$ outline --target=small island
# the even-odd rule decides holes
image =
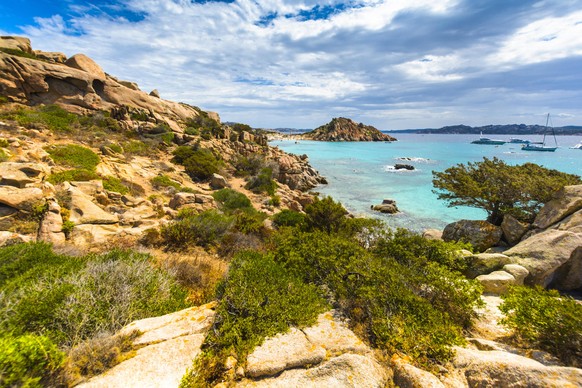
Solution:
[[[389,135],[383,133],[373,126],[365,125],[362,123],[358,123],[348,118],[338,117],[340,118],[333,118],[330,122],[302,135],[301,137],[308,140],[329,141],[396,141],[397,139]]]

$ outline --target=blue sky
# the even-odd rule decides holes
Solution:
[[[68,55],[82,52],[93,58],[109,73],[119,78],[137,82],[144,91],[158,89],[163,98],[185,102],[218,112],[224,121],[238,121],[258,127],[312,128],[329,121],[332,117],[343,116],[385,129],[436,127],[458,124],[477,125],[514,123],[543,124],[544,113],[552,112],[554,125],[582,125],[582,0],[513,1],[501,0],[326,0],[242,0],[220,1],[160,0],[113,0],[95,1],[65,0],[11,0],[0,2],[0,34],[29,36],[35,49],[63,52]]]

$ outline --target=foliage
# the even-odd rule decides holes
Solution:
[[[69,132],[71,129],[79,124],[79,118],[77,115],[68,112],[62,108],[56,105],[48,105],[37,108],[22,108],[9,112],[4,113],[0,115],[1,118],[9,119],[17,121],[19,125],[30,128],[40,128],[44,127],[54,131]]]
[[[67,170],[52,174],[48,176],[47,181],[53,184],[61,183],[67,181],[69,182],[74,181],[88,181],[98,179],[100,179],[99,175],[92,171],[84,169],[74,169],[70,170]]]
[[[323,230],[329,234],[333,232],[338,232],[345,223],[345,215],[348,213],[342,205],[338,202],[336,203],[329,195],[323,199],[319,199],[305,207],[306,219],[306,226],[308,230]]]
[[[4,150],[0,148],[0,163],[3,162],[7,161],[9,158],[8,154]]]
[[[184,146],[177,147],[173,152],[174,157],[172,159],[173,162],[184,166],[186,172],[192,179],[200,181],[209,179],[214,173],[218,173],[223,164],[222,161],[218,160],[209,149],[199,148],[199,144],[192,147]]]
[[[217,307],[214,328],[209,333],[203,346],[203,353],[197,358],[195,366],[196,371],[186,375],[181,386],[195,386],[218,381],[224,371],[226,358],[232,353],[240,360],[244,360],[250,351],[267,337],[287,331],[290,326],[303,327],[314,323],[318,314],[325,310],[326,304],[314,286],[303,283],[300,278],[294,275],[273,260],[272,256],[248,251],[237,254],[231,263],[227,278],[218,286],[219,303]]]
[[[37,57],[34,53],[30,53],[17,49],[9,48],[5,47],[1,47],[0,50],[1,51],[8,54],[26,58],[33,59],[37,59]]]
[[[289,209],[284,209],[278,213],[273,216],[273,222],[276,226],[280,227],[287,226],[297,226],[303,224],[305,221],[305,215],[299,212],[294,211]]]
[[[94,171],[100,160],[97,154],[88,148],[74,144],[65,144],[61,145],[56,145],[45,148],[55,163],[62,166],[91,171]]]
[[[194,192],[194,190],[188,187],[181,186],[179,183],[171,179],[169,176],[163,174],[155,177],[151,179],[151,183],[155,188],[172,187],[179,192]]]
[[[532,163],[514,166],[508,165],[503,161],[495,157],[491,159],[485,158],[479,162],[472,162],[451,167],[442,172],[433,171],[433,184],[438,197],[448,202],[448,206],[466,206],[484,209],[488,215],[487,221],[497,225],[501,223],[504,214],[510,214],[522,221],[531,222],[543,204],[551,199],[554,194],[564,186],[582,183],[579,176],[548,169]]]
[[[266,162],[262,156],[256,155],[246,156],[240,155],[234,160],[233,165],[235,169],[235,175],[243,177],[246,176],[255,176],[266,166]]]
[[[55,378],[62,366],[64,358],[64,353],[60,351],[54,343],[46,336],[30,334],[26,334],[21,336],[4,335],[0,336],[0,386],[5,387],[34,387],[51,386],[56,382]]]
[[[129,192],[129,188],[118,178],[113,176],[106,176],[102,178],[102,180],[104,189],[110,191],[119,193],[123,195],[123,194],[127,194]]]
[[[227,213],[231,213],[237,210],[246,209],[252,209],[252,204],[249,198],[244,194],[235,190],[228,188],[224,188],[216,191],[212,194],[213,198],[220,204],[220,209]]]
[[[391,249],[366,250],[357,240],[344,234],[329,234],[323,231],[303,232],[288,228],[276,235],[274,241],[275,259],[298,276],[302,276],[306,282],[324,286],[329,289],[338,304],[351,319],[357,333],[366,337],[375,346],[393,353],[397,351],[404,352],[420,364],[447,360],[452,354],[450,347],[463,342],[462,328],[470,324],[470,319],[474,316],[473,307],[479,304],[481,290],[476,282],[465,280],[463,276],[438,263],[447,260],[430,261],[426,258],[410,264],[407,250],[429,251],[423,244],[429,241],[424,239],[399,241],[404,237],[397,235],[390,236],[394,241]],[[421,245],[414,248],[410,244]]]
[[[244,187],[256,193],[261,193],[265,192],[270,195],[274,195],[277,187],[276,183],[273,179],[273,172],[271,168],[268,167],[261,170],[257,176],[251,178]]]
[[[8,140],[4,138],[0,138],[0,147],[4,148],[9,146],[9,144]]]
[[[538,347],[551,353],[561,359],[564,363],[576,367],[582,367],[582,305],[569,296],[561,295],[555,290],[547,291],[538,286],[531,288],[523,286],[517,286],[510,289],[508,293],[502,296],[503,302],[499,308],[506,315],[500,322],[515,331],[517,338],[532,346]]]
[[[134,339],[138,336],[139,332],[135,331],[130,333],[111,336],[107,335],[92,338],[75,346],[69,351],[67,363],[65,365],[65,371],[66,379],[70,386],[76,385],[84,379],[100,374],[129,358],[135,354],[132,343]]]
[[[152,151],[150,145],[149,145],[143,141],[139,140],[131,140],[123,143],[122,146],[125,155],[134,155],[145,156],[150,155]]]
[[[48,244],[21,244],[0,249],[0,332],[11,332],[18,336],[28,333],[47,335],[60,346],[70,346],[104,332],[113,332],[134,320],[175,311],[186,306],[185,301],[186,291],[179,286],[169,274],[152,266],[150,256],[129,251],[115,251],[102,255],[91,255],[80,257],[53,254]]]
[[[167,247],[174,249],[186,249],[190,245],[210,246],[219,242],[221,238],[228,230],[231,226],[233,222],[232,218],[220,213],[215,210],[210,210],[197,214],[190,209],[186,209],[180,211],[176,219],[170,223],[162,227],[161,234],[164,242]]]
[[[200,110],[198,115],[187,120],[186,125],[191,128],[196,129],[211,136],[216,136],[220,134],[222,130],[221,126],[219,122],[209,117],[207,113]]]

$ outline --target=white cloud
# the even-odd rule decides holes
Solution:
[[[231,3],[215,2],[193,3],[189,0],[123,0],[123,8],[142,16],[132,22],[113,5],[85,14],[59,15],[37,20],[35,25],[22,28],[31,37],[34,48],[50,51],[62,51],[69,55],[82,52],[93,58],[110,74],[139,83],[143,90],[158,89],[164,98],[179,100],[217,111],[227,120],[245,121],[252,125],[267,127],[316,127],[336,114],[346,112],[381,128],[401,128],[465,123],[484,124],[495,114],[499,122],[518,113],[554,108],[574,120],[582,118],[582,74],[571,64],[549,73],[543,64],[563,60],[577,61],[582,67],[582,13],[579,0],[497,5],[484,4],[478,10],[470,0],[420,0],[412,2],[403,0],[351,0],[346,7],[324,19],[310,20],[290,16],[313,8],[338,5],[342,0],[237,0]],[[546,90],[542,93],[536,83],[541,76]],[[268,17],[272,18],[271,23],[259,24]]]

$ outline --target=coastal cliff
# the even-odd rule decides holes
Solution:
[[[323,141],[395,141],[397,140],[393,137],[383,133],[374,127],[360,123],[359,124],[348,118],[338,117],[340,118],[333,118],[330,122],[302,135],[304,139]]]

